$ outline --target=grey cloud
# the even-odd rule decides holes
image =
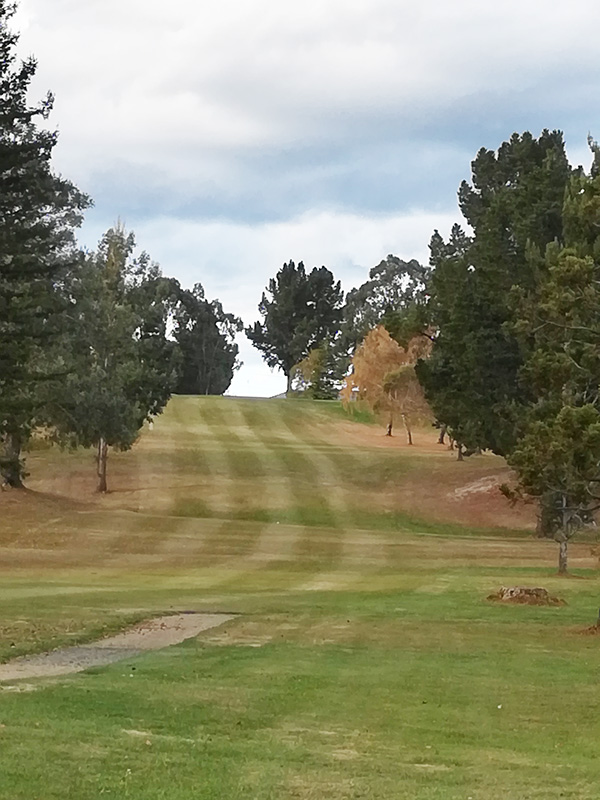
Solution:
[[[58,95],[52,122],[62,130],[56,163],[95,197],[98,209],[126,215],[163,214],[253,222],[294,216],[309,208],[343,209],[367,213],[452,205],[459,181],[468,176],[469,164],[479,146],[495,147],[515,130],[564,127],[577,145],[594,126],[589,117],[589,100],[598,94],[594,25],[600,14],[592,0],[573,0],[568,9],[534,0],[509,0],[498,6],[469,0],[451,4],[428,0],[418,4],[388,0],[308,0],[296,5],[224,0],[219,5],[182,0],[168,7],[160,0],[106,0],[82,3],[77,0],[22,0],[23,46],[36,52],[40,63],[36,91],[51,86]]]
[[[288,219],[310,208],[323,208],[352,211],[359,213],[386,213],[420,207],[452,204],[458,183],[468,164],[467,153],[457,159],[454,149],[443,146],[427,148],[417,144],[399,143],[372,150],[365,148],[339,152],[334,147],[256,154],[238,162],[220,182],[199,170],[195,179],[187,182],[170,180],[168,172],[155,164],[152,169],[121,162],[87,177],[85,187],[95,199],[97,208],[109,210],[118,196],[118,213],[122,215],[145,215],[168,214],[190,219],[229,219],[248,222]],[[190,162],[190,172],[194,173],[194,164]]]

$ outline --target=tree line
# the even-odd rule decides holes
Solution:
[[[325,267],[306,274],[303,265],[286,264],[270,283],[259,307],[263,319],[246,332],[270,365],[282,368],[291,387],[296,373],[298,387],[316,397],[332,396],[343,385],[342,395],[348,402],[354,392],[387,416],[390,434],[394,411],[406,421],[410,413],[423,413],[425,400],[436,423],[456,441],[459,459],[487,450],[504,457],[515,472],[516,482],[501,489],[511,501],[537,501],[539,534],[559,542],[559,573],[567,571],[567,546],[574,533],[593,520],[600,503],[600,147],[589,138],[594,163],[589,171],[569,165],[561,132],[544,130],[537,139],[531,133],[514,134],[495,151],[482,148],[473,159],[471,181],[460,184],[458,198],[464,224],[454,224],[447,241],[435,230],[430,241],[430,260],[427,266],[390,256],[370,271],[369,280],[343,300],[339,284]]]
[[[75,233],[92,201],[71,182],[53,173],[51,159],[58,135],[43,126],[54,104],[50,93],[37,105],[28,105],[27,93],[37,66],[33,57],[21,63],[15,53],[18,36],[7,27],[15,11],[15,4],[0,0],[0,469],[3,485],[21,487],[25,473],[22,452],[33,432],[42,430],[60,445],[97,447],[98,490],[107,491],[106,468],[108,447],[125,450],[132,446],[144,422],[162,410],[171,393],[223,393],[240,363],[234,337],[241,329],[241,320],[224,311],[219,301],[207,301],[200,283],[188,290],[164,274],[145,252],[135,256],[135,238],[119,223],[105,233],[94,253],[78,248]]]

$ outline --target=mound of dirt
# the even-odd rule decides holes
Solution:
[[[498,591],[488,596],[487,599],[492,601],[516,604],[522,604],[540,606],[561,606],[566,605],[566,601],[557,597],[550,595],[546,589],[538,587],[501,587]]]

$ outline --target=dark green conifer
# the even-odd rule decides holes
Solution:
[[[3,448],[0,464],[5,481],[14,486],[21,486],[23,471],[21,451],[40,412],[41,386],[53,373],[45,352],[60,329],[61,301],[61,286],[65,272],[75,257],[73,230],[81,223],[82,212],[90,202],[72,183],[54,174],[51,168],[51,156],[57,141],[57,134],[38,125],[49,116],[54,98],[49,94],[36,106],[28,105],[27,92],[37,66],[34,58],[19,63],[15,50],[19,36],[8,28],[16,6],[5,0],[0,0],[0,438]]]

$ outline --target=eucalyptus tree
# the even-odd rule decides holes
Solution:
[[[344,305],[340,336],[337,348],[339,352],[349,358],[368,333],[379,325],[388,323],[392,317],[403,317],[418,304],[424,302],[426,295],[426,287],[430,269],[422,265],[416,260],[405,261],[394,255],[389,255],[370,270],[368,280],[358,287],[349,291]]]
[[[241,365],[239,361],[239,349],[234,337],[243,329],[242,321],[234,315],[224,311],[222,305],[218,300],[210,301],[206,299],[203,287],[198,282],[191,290],[181,290],[178,297],[178,303],[173,314],[173,336],[180,350],[181,356],[181,366],[176,391],[182,394],[222,395],[228,388],[236,371]]]

